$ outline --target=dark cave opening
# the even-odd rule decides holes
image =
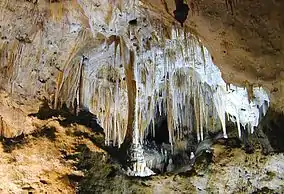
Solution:
[[[153,141],[158,145],[164,144],[163,143],[167,144],[171,143],[169,141],[169,135],[168,124],[166,116],[161,116],[163,117],[158,118],[155,125],[155,133],[154,135],[150,133],[147,135],[147,139],[149,142],[153,142]]]

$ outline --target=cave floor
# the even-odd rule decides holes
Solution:
[[[52,121],[38,121],[39,131],[18,139],[7,141],[2,140],[2,144],[0,144],[0,193],[26,193],[30,192],[35,193],[42,193],[46,192],[51,193],[75,193],[75,185],[70,181],[70,177],[78,177],[83,176],[83,172],[76,170],[75,164],[77,161],[65,159],[65,155],[75,153],[75,147],[79,144],[86,144],[93,152],[104,152],[100,148],[96,147],[91,141],[86,138],[71,135],[72,131],[68,136],[68,131],[74,129],[74,127],[70,127],[64,128],[60,126],[58,122]],[[75,128],[81,131],[87,128],[85,128],[78,126]]]
[[[186,174],[164,174],[142,179],[138,178],[130,178],[123,175],[118,164],[109,155],[105,150],[99,147],[103,144],[103,137],[101,133],[93,132],[85,126],[75,124],[65,127],[61,126],[57,120],[41,120],[35,119],[34,124],[39,130],[28,135],[22,137],[11,139],[2,139],[0,146],[0,193],[111,193],[284,193],[284,158],[283,154],[275,154],[267,156],[262,155],[257,149],[253,154],[247,154],[240,148],[226,148],[222,145],[214,145],[213,163],[209,164],[201,163],[195,166],[194,171]]]

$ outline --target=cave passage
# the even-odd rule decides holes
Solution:
[[[162,117],[158,123],[156,124],[155,125],[155,133],[154,137],[153,135],[149,133],[147,136],[147,140],[150,142],[154,142],[153,141],[158,145],[164,144],[163,143],[167,144],[171,143],[169,141],[169,133],[167,119],[166,117]]]

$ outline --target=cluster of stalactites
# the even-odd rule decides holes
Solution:
[[[148,133],[155,135],[155,120],[158,115],[163,113],[167,115],[168,128],[169,132],[169,140],[171,144],[182,138],[189,133],[196,132],[198,141],[202,141],[205,135],[203,130],[214,130],[216,123],[220,123],[225,138],[227,137],[226,126],[226,118],[236,123],[238,130],[239,136],[241,136],[241,125],[244,129],[248,127],[252,133],[254,129],[258,124],[261,112],[265,114],[268,107],[269,100],[265,91],[261,88],[254,88],[255,99],[251,101],[248,100],[248,94],[246,89],[233,86],[228,87],[221,77],[221,73],[217,67],[213,64],[212,59],[206,48],[194,37],[191,34],[172,30],[172,39],[165,42],[166,47],[162,49],[157,46],[153,46],[150,51],[145,51],[137,57],[135,69],[138,96],[136,105],[137,117],[136,133],[135,142],[143,143],[143,140]],[[259,111],[261,106],[264,111]]]
[[[205,47],[201,45],[200,41],[190,34],[182,31],[172,30],[171,38],[161,42],[153,39],[150,45],[147,49],[143,49],[143,37],[135,37],[141,45],[135,52],[134,71],[136,85],[135,116],[133,128],[133,144],[143,144],[143,142],[148,135],[155,136],[155,122],[162,114],[167,116],[169,136],[169,142],[173,145],[177,140],[181,139],[186,135],[193,132],[197,134],[198,141],[202,141],[205,136],[205,132],[209,130],[213,130],[219,123],[223,131],[224,137],[227,137],[226,128],[226,119],[228,118],[237,123],[239,134],[241,136],[241,126],[245,127],[249,126],[253,132],[253,127],[257,126],[260,112],[258,107],[262,107],[264,114],[268,106],[263,106],[265,99],[268,103],[269,100],[265,92],[261,89],[254,89],[256,98],[249,103],[247,90],[233,86],[228,87],[221,77],[221,72],[213,63],[210,55]],[[99,56],[95,58],[95,64],[87,64],[85,68],[84,79],[84,103],[97,117],[105,131],[107,145],[116,145],[120,146],[123,142],[126,133],[127,125],[127,89],[126,84],[123,78],[125,76],[124,65],[129,62],[126,56],[129,48],[118,46],[117,42],[113,42],[108,48],[101,60]]]
[[[137,60],[137,64],[135,69],[138,93],[137,102],[137,126],[136,130],[139,138],[135,137],[137,143],[138,138],[141,144],[146,135],[150,132],[154,137],[155,133],[154,125],[156,117],[166,113],[168,122],[170,142],[172,145],[176,140],[181,139],[186,135],[196,130],[198,142],[204,139],[204,129],[214,128],[214,120],[218,111],[215,110],[212,91],[209,85],[201,79],[195,68],[201,68],[207,70],[209,74],[211,69],[207,69],[205,62],[205,58],[200,61],[197,51],[196,53],[197,48],[201,49],[199,42],[190,36],[187,40],[182,40],[174,39],[167,42],[168,46],[163,51],[156,47],[151,50],[144,53]],[[226,134],[224,128],[224,134]]]
[[[98,52],[99,56],[95,56],[87,61],[85,69],[83,93],[84,99],[84,107],[88,107],[97,117],[99,123],[104,130],[105,136],[105,145],[119,146],[123,143],[127,127],[127,116],[128,112],[127,101],[127,90],[123,65],[125,62],[121,54],[121,48],[114,43],[102,54]],[[95,64],[89,63],[95,60]]]

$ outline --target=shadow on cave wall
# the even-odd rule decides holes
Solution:
[[[29,135],[26,135],[22,133],[22,134],[12,138],[9,138],[1,137],[1,139],[0,139],[3,146],[3,151],[7,153],[11,153],[14,149],[19,148],[20,148],[28,143],[30,140],[30,139],[26,137]],[[30,134],[31,136],[36,138],[45,137],[52,141],[55,141],[56,139],[56,130],[54,127],[50,127],[44,126],[43,127],[36,130],[32,133]]]
[[[46,120],[51,118],[54,117],[58,117],[60,116],[64,118],[63,120],[58,119],[60,125],[65,126],[65,127],[75,123],[80,124],[92,129],[93,131],[98,132],[103,132],[103,128],[97,123],[97,117],[93,114],[90,112],[86,110],[82,110],[76,115],[71,112],[67,107],[66,104],[63,104],[62,108],[57,110],[49,107],[48,102],[44,101],[40,107],[39,111],[36,113],[29,114],[29,116],[33,116],[38,118],[42,120]]]

